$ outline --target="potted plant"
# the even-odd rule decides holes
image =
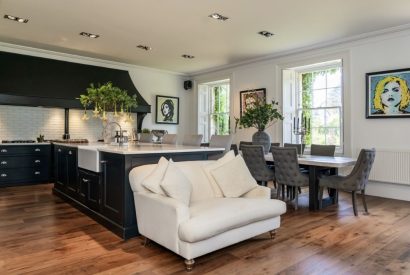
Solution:
[[[272,103],[267,103],[261,100],[257,100],[255,103],[247,107],[243,115],[239,118],[235,118],[236,122],[236,127],[243,128],[255,127],[258,131],[253,134],[252,139],[252,144],[258,144],[263,145],[265,154],[269,152],[270,146],[270,137],[264,130],[271,126],[279,120],[283,120],[283,115],[277,110],[278,102],[272,100]]]
[[[95,86],[92,82],[86,90],[87,94],[80,95],[79,99],[84,108],[84,114],[82,118],[84,120],[88,120],[89,118],[87,114],[87,108],[91,106],[94,108],[93,117],[99,118],[106,122],[107,118],[107,111],[114,111],[114,117],[119,117],[125,115],[127,116],[127,120],[132,120],[131,113],[131,109],[137,107],[136,95],[130,96],[128,95],[127,91],[114,86],[111,82],[104,83],[106,84]],[[118,109],[120,111],[118,114]]]

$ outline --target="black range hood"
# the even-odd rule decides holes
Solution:
[[[143,98],[135,87],[127,71],[57,60],[5,52],[0,52],[0,104],[6,105],[37,106],[67,108],[81,109],[82,107],[77,97],[85,92],[90,83],[101,84],[111,81],[113,85],[121,88],[127,90],[129,95],[137,95],[138,106],[131,111],[138,114],[138,128],[141,128],[142,120],[146,113],[151,113],[151,107]]]

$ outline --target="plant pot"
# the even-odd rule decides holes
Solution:
[[[259,130],[253,134],[252,139],[252,144],[255,145],[262,145],[264,149],[264,153],[266,154],[269,153],[270,148],[271,144],[271,140],[269,134],[268,134],[264,131],[259,131]]]

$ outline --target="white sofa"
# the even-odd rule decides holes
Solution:
[[[280,215],[286,212],[286,204],[280,200],[270,199],[271,189],[260,185],[256,187],[239,198],[225,198],[221,193],[216,191],[203,169],[204,165],[208,164],[213,161],[187,161],[176,163],[181,172],[188,178],[192,185],[191,199],[189,206],[175,199],[162,195],[153,193],[141,185],[144,179],[156,166],[155,164],[136,167],[130,173],[129,177],[134,196],[138,229],[140,234],[171,250],[184,258],[187,270],[191,270],[194,263],[194,258],[258,235],[268,232],[274,237],[275,229],[280,228]]]

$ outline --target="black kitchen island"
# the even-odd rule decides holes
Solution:
[[[177,161],[207,160],[209,155],[222,153],[223,148],[211,148],[173,145],[145,144],[120,147],[104,145],[97,147],[100,155],[101,172],[97,173],[83,169],[78,169],[78,150],[88,145],[66,145],[56,144],[54,152],[56,181],[52,192],[70,203],[103,225],[122,238],[127,239],[138,235],[133,194],[129,182],[128,176],[132,168],[143,165],[157,163],[161,156]]]

